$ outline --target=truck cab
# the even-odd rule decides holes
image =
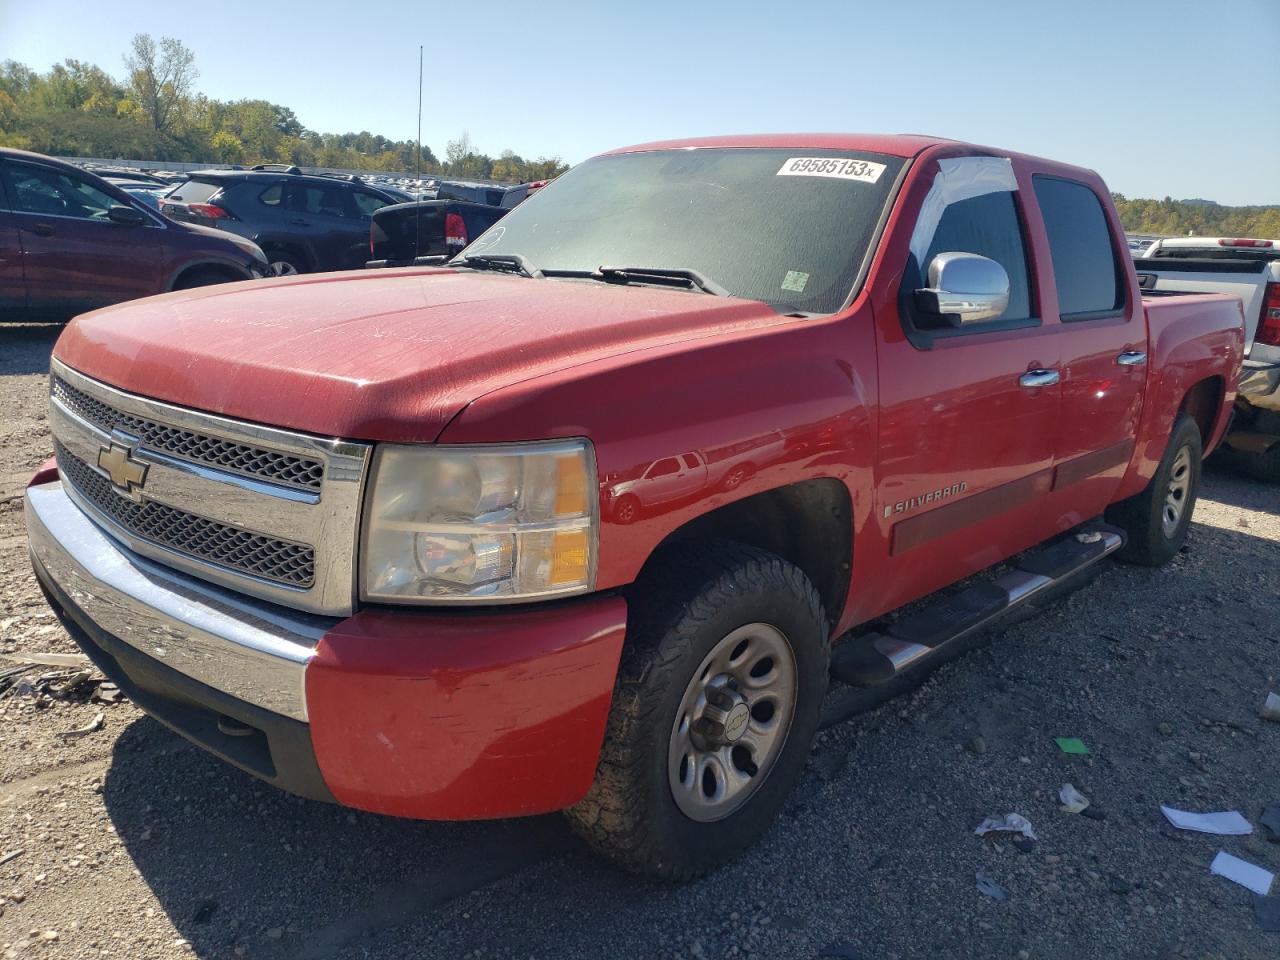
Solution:
[[[544,187],[443,265],[271,280],[248,290],[199,292],[80,316],[59,339],[52,365],[50,419],[57,454],[28,487],[26,507],[35,574],[75,639],[139,704],[202,746],[286,790],[376,812],[429,819],[503,817],[561,810],[594,848],[625,867],[679,880],[708,872],[763,834],[799,778],[830,681],[874,687],[929,668],[961,639],[1110,556],[1151,565],[1167,562],[1187,541],[1203,456],[1220,441],[1232,407],[1244,340],[1240,300],[1217,294],[1143,300],[1108,189],[1094,172],[1012,152],[925,137],[828,134],[714,138],[640,145],[590,159]]]

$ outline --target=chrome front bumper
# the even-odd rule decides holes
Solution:
[[[307,720],[304,672],[319,640],[338,620],[294,611],[217,587],[153,562],[126,549],[91,521],[56,481],[27,489],[24,509],[32,560],[97,626],[134,649],[199,682],[258,707],[302,722]]]

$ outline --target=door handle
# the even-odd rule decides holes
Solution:
[[[1135,366],[1145,364],[1147,357],[1147,353],[1140,351],[1126,350],[1117,356],[1116,363],[1123,366]]]
[[[1019,379],[1020,385],[1025,388],[1037,388],[1057,384],[1060,380],[1060,374],[1057,370],[1033,369],[1022,375]]]
[[[40,223],[31,225],[28,229],[37,236],[42,237],[52,237],[55,232],[54,228],[47,224]]]

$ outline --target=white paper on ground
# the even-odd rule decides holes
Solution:
[[[1269,871],[1220,850],[1211,865],[1211,874],[1222,876],[1239,884],[1264,897],[1268,895],[1275,876]]]
[[[1162,812],[1172,825],[1180,829],[1219,835],[1246,835],[1253,833],[1253,826],[1236,810],[1203,814],[1183,811],[1161,805]]]

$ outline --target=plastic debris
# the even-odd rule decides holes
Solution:
[[[73,738],[83,736],[101,729],[104,725],[105,719],[105,713],[97,713],[91,721],[82,727],[67,731],[60,731],[57,735],[63,738]]]
[[[1173,826],[1180,829],[1218,835],[1247,835],[1253,832],[1252,825],[1236,810],[1203,814],[1184,811],[1161,805],[1161,811]]]
[[[1033,841],[1038,839],[1030,822],[1020,814],[1010,813],[1001,818],[988,817],[974,830],[975,834],[980,836],[990,832],[1008,832],[1017,833]]]
[[[8,853],[1,857],[0,858],[0,865],[6,864],[14,860],[20,856],[25,852],[25,849],[19,848]]]
[[[1280,694],[1271,691],[1267,696],[1260,712],[1263,718],[1275,721],[1280,721]]]
[[[1008,892],[1001,886],[992,879],[982,874],[975,874],[976,886],[979,892],[998,901],[1006,901],[1010,898]]]
[[[1267,932],[1280,932],[1280,897],[1255,896],[1253,903],[1255,916],[1261,928]]]
[[[1273,842],[1280,842],[1280,803],[1267,805],[1260,818],[1260,822],[1267,831],[1266,839]]]
[[[1055,738],[1055,741],[1062,753],[1072,755],[1089,755],[1090,751],[1081,739],[1077,738]]]
[[[1249,889],[1263,897],[1268,896],[1275,877],[1271,872],[1220,850],[1211,864],[1211,874],[1222,876]]]
[[[1071,814],[1082,813],[1090,804],[1090,800],[1083,795],[1070,783],[1066,783],[1060,788],[1059,797],[1062,804],[1060,808],[1063,812]]]
[[[88,657],[82,654],[71,654],[39,653],[23,651],[9,654],[0,654],[0,659],[23,664],[34,664],[47,666],[80,667],[91,663]]]

